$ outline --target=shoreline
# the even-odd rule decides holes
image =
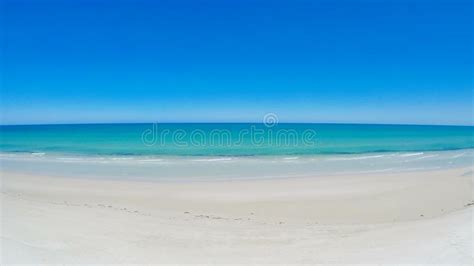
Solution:
[[[142,158],[136,157],[81,157],[63,156],[59,157],[31,155],[25,156],[0,156],[0,166],[2,171],[13,173],[63,177],[71,177],[89,179],[106,179],[138,181],[181,182],[196,182],[236,180],[273,180],[291,178],[306,178],[345,175],[359,175],[383,173],[400,173],[452,169],[472,166],[474,158],[474,149],[437,152],[377,153],[354,155],[312,156],[236,157],[163,157]]]
[[[2,171],[2,237],[3,263],[91,263],[188,263],[385,263],[445,263],[472,264],[472,210],[473,182],[472,167],[442,170],[398,173],[379,173],[308,178],[188,182],[177,183],[52,177],[27,174],[20,175]]]
[[[470,152],[474,151],[474,147],[465,147],[461,148],[438,149],[392,150],[380,150],[353,152],[327,152],[303,153],[249,154],[162,154],[144,153],[140,154],[126,153],[93,153],[63,152],[48,152],[40,150],[34,151],[18,151],[0,150],[0,159],[41,159],[82,158],[84,159],[89,158],[94,160],[107,159],[117,159],[121,158],[128,159],[174,159],[178,160],[211,159],[229,158],[230,159],[260,159],[293,158],[316,158],[349,157],[369,156],[380,155],[405,155],[420,154],[441,153]]]

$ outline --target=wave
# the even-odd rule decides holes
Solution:
[[[439,157],[438,156],[437,154],[432,154],[434,155],[428,155],[415,158],[410,161],[412,161],[421,160],[429,158]]]
[[[148,153],[118,153],[114,152],[110,153],[94,153],[60,152],[48,152],[36,150],[28,150],[0,151],[0,157],[7,157],[45,158],[55,158],[60,160],[69,161],[96,160],[94,161],[112,161],[123,162],[136,160],[145,163],[162,162],[164,158],[189,158],[196,162],[229,161],[238,158],[266,157],[271,158],[275,157],[285,160],[296,160],[310,156],[324,158],[331,161],[347,161],[358,160],[377,159],[392,156],[409,159],[421,159],[433,157],[434,155],[426,155],[427,153],[455,151],[465,150],[464,151],[474,150],[471,148],[452,148],[446,149],[435,149],[429,150],[425,149],[418,151],[412,150],[408,151],[396,150],[369,150],[354,152],[331,152],[327,151],[313,152],[281,152],[277,151],[262,153],[247,153],[243,154],[227,153],[201,153],[197,154],[184,152],[178,153],[173,152],[152,154]],[[452,159],[462,157],[464,153],[453,155]],[[326,156],[334,156],[329,158]]]
[[[141,162],[161,162],[164,160],[162,159],[144,159],[140,160],[137,161]]]
[[[195,159],[191,161],[198,162],[211,162],[226,161],[230,161],[233,159],[231,158],[211,158],[207,159]]]
[[[422,155],[425,153],[421,152],[416,152],[418,153],[411,153],[405,154],[401,154],[400,157],[410,157],[415,156]]]
[[[386,155],[372,155],[370,156],[366,156],[348,157],[330,158],[326,159],[329,161],[343,161],[360,160],[373,159],[386,157]]]

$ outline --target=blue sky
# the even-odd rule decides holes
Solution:
[[[473,1],[369,1],[246,1],[16,1],[4,0],[2,8],[2,51],[1,124],[109,122],[260,121],[265,113],[273,112],[284,122],[327,122],[445,124],[473,124],[472,98],[473,82]]]

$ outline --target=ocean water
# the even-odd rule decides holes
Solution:
[[[375,125],[337,124],[278,124],[274,125],[256,124],[90,124],[88,125],[46,125],[24,126],[0,126],[0,152],[7,153],[64,154],[89,156],[93,155],[110,156],[151,156],[155,155],[174,156],[263,156],[286,155],[358,154],[380,152],[421,151],[438,151],[474,148],[474,127],[448,126]]]
[[[473,166],[474,154],[473,127],[435,126],[312,124],[280,124],[276,125],[252,124],[106,124],[100,125],[1,126],[0,167],[2,171],[88,178],[178,181],[184,180],[247,179],[307,177],[361,173],[378,173],[431,170]]]

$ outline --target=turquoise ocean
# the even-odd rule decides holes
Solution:
[[[474,126],[433,126],[387,125],[331,124],[280,124],[270,127],[260,124],[171,124],[106,124],[58,125],[0,126],[1,138],[0,151],[11,153],[32,153],[90,155],[116,155],[139,156],[161,155],[176,156],[234,156],[299,155],[343,154],[358,154],[380,152],[409,151],[437,151],[467,149],[474,148]],[[303,139],[305,133],[310,133],[306,142]]]
[[[28,172],[51,175],[72,175],[86,177],[178,180],[182,179],[272,178],[293,176],[297,177],[347,173],[411,171],[455,167],[469,167],[473,165],[474,153],[474,127],[470,126],[369,125],[357,124],[286,124],[220,123],[160,123],[156,124],[97,124],[0,126],[0,165],[3,171]]]

